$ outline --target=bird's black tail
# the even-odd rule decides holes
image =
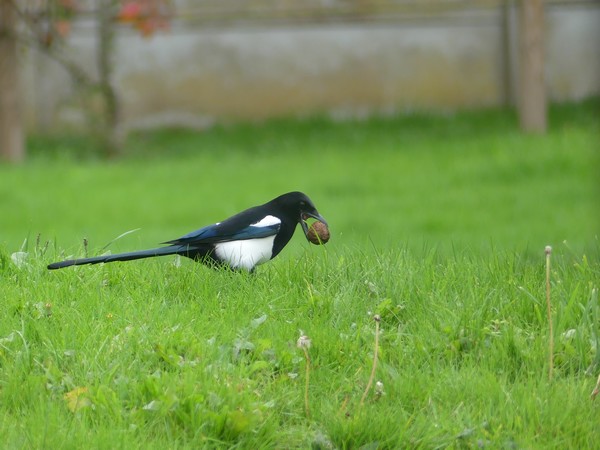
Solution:
[[[109,255],[86,258],[67,260],[50,264],[47,268],[51,270],[63,268],[76,265],[94,264],[118,261],[126,261],[168,255],[179,254],[187,256],[189,252],[188,246],[176,245],[152,249]]]

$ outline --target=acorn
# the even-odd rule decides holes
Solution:
[[[316,245],[320,245],[324,244],[328,242],[330,238],[330,233],[328,227],[324,222],[317,221],[308,226],[308,230],[306,234],[306,238],[312,243]]]

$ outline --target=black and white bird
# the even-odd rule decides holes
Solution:
[[[78,259],[67,260],[50,264],[47,269],[57,269],[77,265],[105,263],[117,261],[124,261],[168,255],[182,255],[214,266],[225,266],[235,270],[242,269],[253,271],[256,266],[272,259],[279,254],[292,237],[299,222],[307,236],[308,230],[307,219],[312,218],[327,224],[325,220],[318,212],[312,201],[302,192],[291,192],[282,195],[262,205],[247,209],[223,221],[207,226],[174,240],[164,242],[167,246],[146,250]]]

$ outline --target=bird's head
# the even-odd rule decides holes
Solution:
[[[276,199],[287,214],[295,219],[300,224],[304,231],[305,235],[308,233],[308,225],[306,221],[310,218],[320,221],[327,225],[327,221],[320,215],[315,206],[308,196],[301,192],[291,192],[281,196]]]

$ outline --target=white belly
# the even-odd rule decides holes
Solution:
[[[228,263],[232,268],[237,269],[242,268],[250,271],[257,265],[267,262],[271,259],[272,253],[273,243],[275,236],[270,236],[264,238],[225,242],[215,244],[215,254],[221,260]]]

